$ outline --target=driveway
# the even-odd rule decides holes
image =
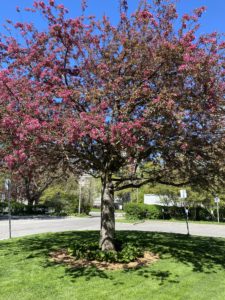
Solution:
[[[99,230],[100,226],[100,217],[89,217],[85,218],[71,217],[63,218],[59,217],[57,218],[26,219],[12,220],[12,237],[19,237],[34,234],[50,232],[57,232],[79,230],[79,231],[86,230]],[[186,223],[184,222],[176,222],[154,221],[145,221],[147,222],[133,224],[129,223],[116,223],[116,230],[126,230],[149,231],[187,234]],[[189,226],[190,230],[190,234],[194,235],[214,237],[221,237],[225,238],[225,225],[203,224],[196,224],[190,223]],[[0,239],[8,239],[8,220],[0,220]]]

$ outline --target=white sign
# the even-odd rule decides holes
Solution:
[[[79,183],[80,186],[83,187],[85,186],[86,182],[87,181],[80,180]]]
[[[164,205],[161,200],[160,196],[159,195],[151,194],[144,194],[144,204],[153,205]]]
[[[5,179],[5,189],[8,191],[10,187],[11,183],[11,180],[9,179]]]
[[[180,190],[180,198],[184,199],[187,198],[187,191],[185,190]]]
[[[214,199],[215,203],[219,203],[220,202],[220,198],[219,197],[215,197]]]
[[[82,188],[83,187],[87,184],[88,180],[92,177],[91,176],[87,175],[82,175],[79,179],[79,184]]]

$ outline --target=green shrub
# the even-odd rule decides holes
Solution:
[[[205,221],[212,220],[212,216],[210,212],[210,211],[205,208],[201,207],[198,207],[197,210],[196,219],[199,220],[203,220]]]
[[[89,213],[91,210],[91,205],[88,203],[82,203],[81,208],[81,213],[84,214],[89,215]]]
[[[212,219],[212,217],[209,211],[205,208],[199,206],[197,207],[189,207],[188,212],[188,216],[189,220],[199,220],[197,221],[203,220],[207,221]],[[170,207],[164,207],[165,214],[167,215],[167,218],[177,219],[180,220],[182,220],[187,217],[186,216],[184,207],[179,207],[174,206]]]
[[[197,219],[198,217],[198,220],[207,221],[212,220],[212,215],[210,213],[207,209],[203,207],[199,207]]]
[[[8,207],[8,204],[5,200],[4,202],[0,202],[0,214],[4,214],[7,207]]]
[[[47,189],[42,196],[40,200],[47,208],[55,214],[58,215],[69,215],[78,213],[78,209],[79,201],[78,195],[75,193],[68,192],[64,190],[63,190],[61,186],[54,186]],[[85,201],[82,198],[81,205],[81,213],[88,214],[89,214],[90,210],[90,204]]]
[[[223,206],[224,207],[220,207],[219,212],[220,219],[221,221],[225,221],[225,207]],[[216,220],[217,217],[217,210],[215,207],[214,212],[214,216]]]
[[[163,216],[162,207],[158,205],[145,205],[148,207],[146,207],[148,211],[147,214],[147,218],[150,219],[161,219]]]
[[[168,219],[184,219],[185,217],[185,211],[183,207],[172,206],[170,207],[164,207],[165,214],[166,214]]]
[[[27,215],[44,215],[48,213],[48,207],[44,204],[39,204],[35,205],[32,206],[30,205],[26,205],[26,209],[25,210]]]
[[[127,243],[122,248],[121,252],[118,253],[118,262],[124,263],[128,263],[135,260],[139,257],[143,257],[144,253],[143,249],[140,248],[135,245]]]
[[[135,245],[130,243],[122,244],[117,251],[102,251],[99,247],[98,243],[92,243],[88,242],[86,243],[81,243],[83,244],[77,243],[73,244],[68,250],[69,254],[70,254],[76,258],[74,259],[86,259],[90,261],[96,260],[99,261],[109,262],[128,263],[135,260],[139,257],[143,257],[144,251],[140,248]]]
[[[124,208],[124,209],[126,213],[126,217],[130,219],[136,219],[140,220],[145,219],[157,219],[162,218],[162,207],[160,206],[154,205],[150,205],[138,203],[127,203]]]
[[[77,194],[64,191],[60,186],[54,186],[45,191],[45,192],[41,198],[41,202],[51,211],[55,214],[60,215],[67,215],[74,214],[78,212],[79,199]],[[88,214],[89,214],[90,210],[90,204],[89,204],[82,200],[81,205],[81,213]]]
[[[11,204],[11,213],[14,215],[24,215],[26,212],[26,205],[24,203],[20,203],[15,201],[12,201]]]
[[[185,220],[186,216],[184,207],[170,206],[172,207],[165,206],[153,205],[149,205],[137,203],[127,203],[124,208],[126,215],[128,219],[140,220],[147,219],[170,219]],[[213,220],[213,217],[208,209],[203,207],[198,206],[196,207],[190,207],[188,216],[190,220],[208,221]],[[221,206],[220,211],[220,219],[221,221],[225,220],[225,208]],[[215,209],[214,211],[214,219],[217,214]]]
[[[25,215],[36,215],[45,214],[47,213],[47,209],[45,205],[32,205],[34,206],[26,205],[26,204],[15,201],[11,201],[11,214],[14,215],[22,216]],[[0,203],[0,213],[8,213],[8,202],[6,201]]]
[[[132,219],[146,219],[148,214],[148,210],[145,204],[135,203],[127,203],[126,205],[125,203],[124,210],[126,214],[126,217]]]
[[[57,214],[64,212],[64,213],[69,214],[76,213],[78,210],[78,200],[76,196],[64,193],[60,193],[59,195],[57,194],[54,195],[54,197],[50,198],[47,199],[45,203],[45,204],[49,209],[54,211]]]

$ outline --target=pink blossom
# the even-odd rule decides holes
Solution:
[[[63,4],[59,4],[58,6],[57,4],[57,8],[63,10],[65,8]]]
[[[181,149],[185,151],[186,149],[187,151],[188,145],[187,143],[183,143],[180,147]]]
[[[5,158],[5,162],[6,162],[10,170],[11,169],[12,169],[15,163],[15,157],[14,159],[13,155],[7,155]]]
[[[140,11],[139,16],[142,17],[144,19],[148,19],[153,18],[153,16],[149,11],[145,10],[141,12]]]
[[[152,102],[153,104],[157,104],[161,101],[161,97],[159,95],[158,97],[152,100]]]
[[[183,65],[180,65],[178,69],[180,72],[184,71],[188,69],[188,66],[185,64],[181,64]]]
[[[200,7],[194,10],[195,14],[199,17],[202,17],[200,16],[204,13],[202,12],[205,12],[207,8],[205,7],[207,6],[203,6],[201,7]]]

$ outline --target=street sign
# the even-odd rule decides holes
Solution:
[[[86,181],[84,179],[80,179],[82,180],[79,180],[79,185],[83,187],[86,185]]]
[[[79,181],[79,185],[83,187],[88,183],[88,180],[90,180],[91,176],[87,174],[83,174],[85,175],[80,176]]]
[[[180,190],[180,198],[184,199],[187,198],[187,192],[184,188],[183,190]]]
[[[215,197],[214,199],[215,203],[219,203],[220,202],[220,198],[219,197]]]

